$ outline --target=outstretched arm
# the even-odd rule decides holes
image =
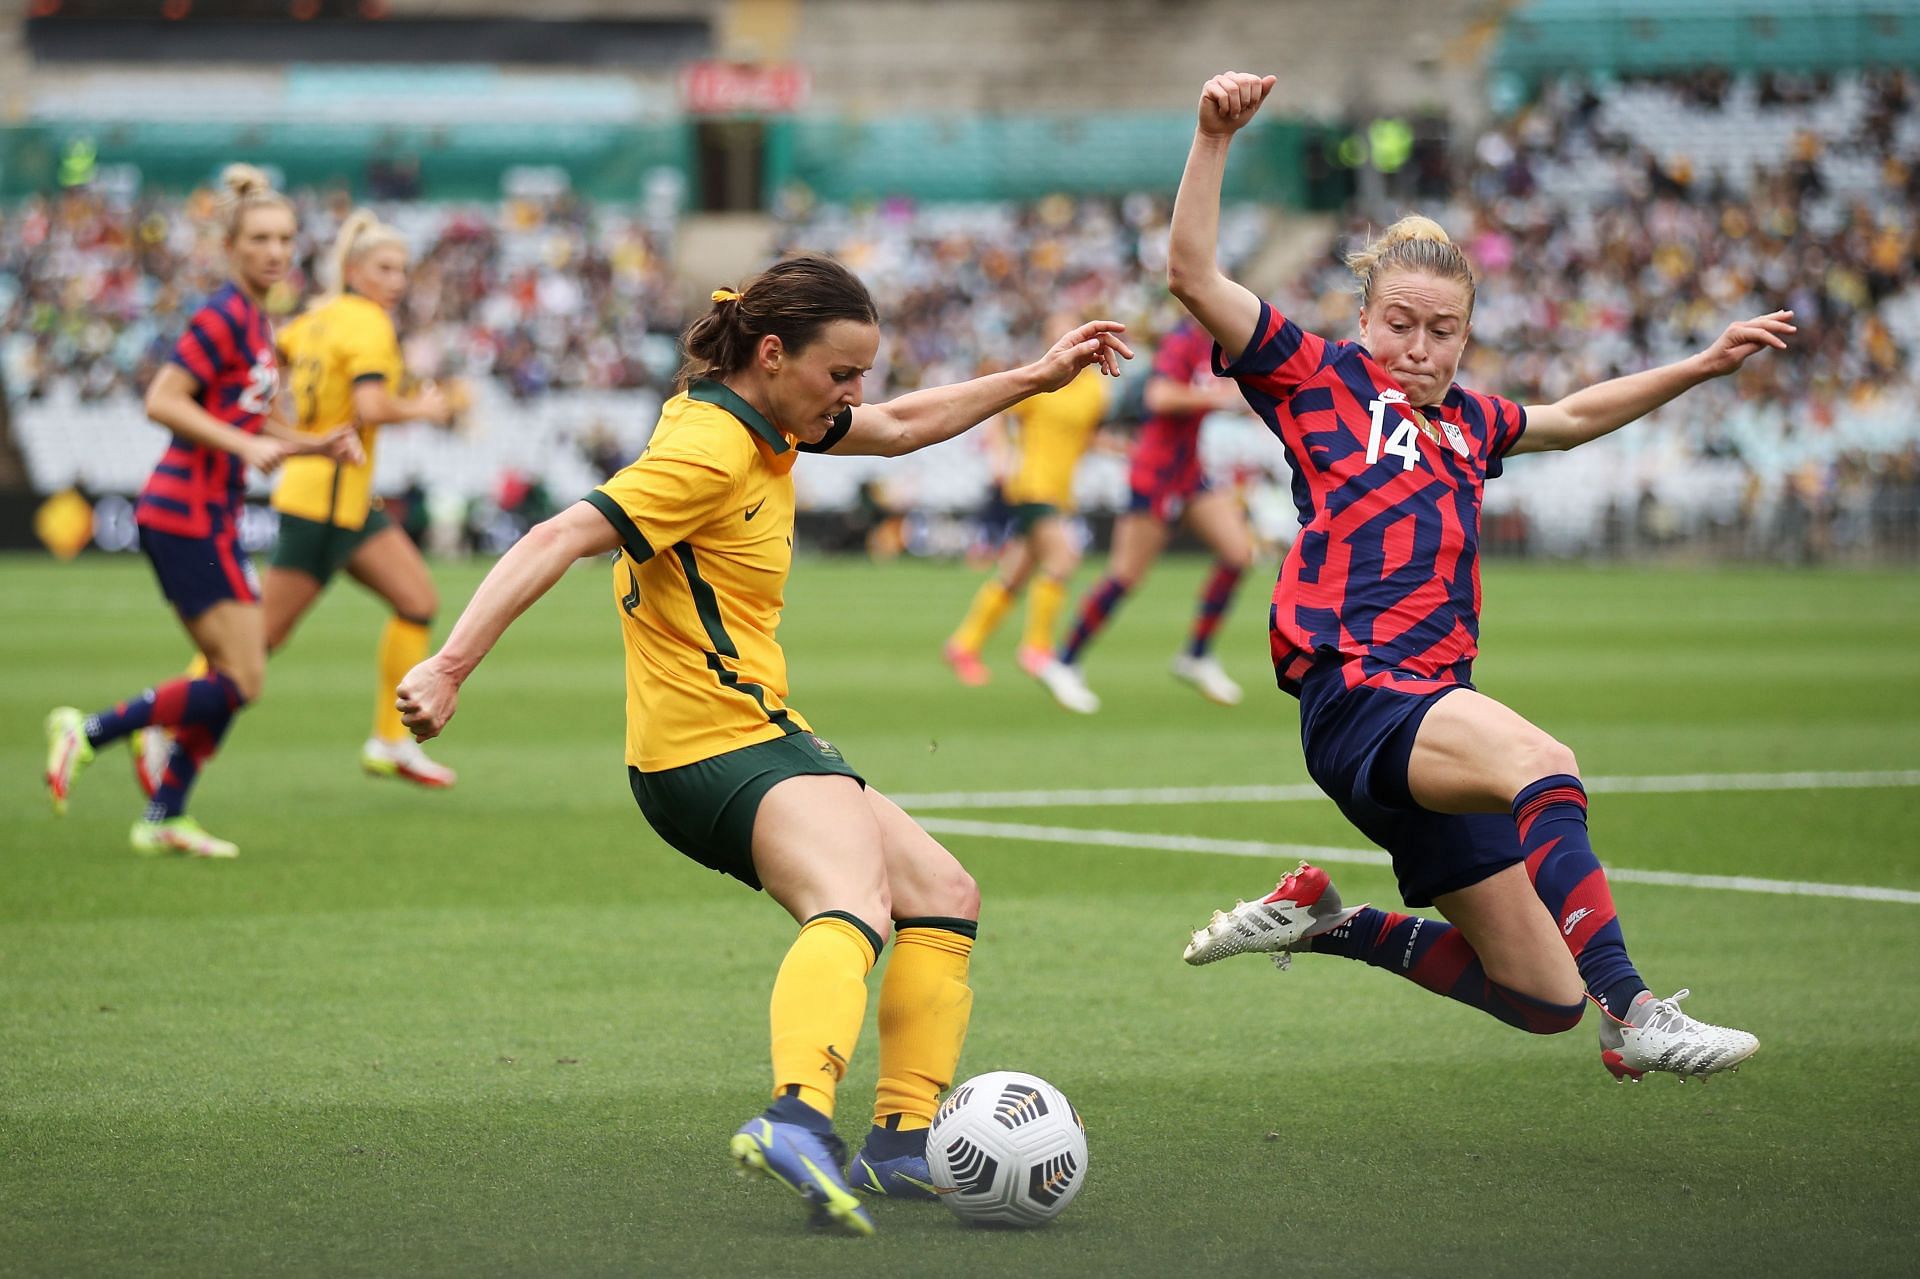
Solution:
[[[621,545],[620,535],[600,511],[583,501],[531,529],[493,566],[462,613],[439,652],[413,668],[398,685],[396,701],[406,727],[421,741],[437,736],[456,713],[459,688],[514,620],[548,591],[578,558],[612,551]]]
[[[1707,350],[1669,365],[1613,379],[1579,390],[1550,405],[1527,406],[1527,428],[1512,453],[1565,450],[1601,437],[1655,410],[1698,384],[1736,371],[1751,356],[1768,347],[1786,350],[1786,336],[1797,332],[1788,310],[1732,324]]]
[[[1244,400],[1236,383],[1230,379],[1221,378],[1196,386],[1171,378],[1155,376],[1149,380],[1144,393],[1144,405],[1149,413],[1176,415],[1241,409],[1244,405]],[[1253,322],[1249,320],[1249,331]]]
[[[1118,376],[1120,359],[1132,359],[1132,352],[1121,337],[1126,327],[1116,321],[1094,320],[1062,336],[1041,358],[1030,364],[959,383],[916,391],[878,405],[861,405],[852,409],[851,429],[829,452],[836,454],[898,456],[949,439],[1033,395],[1061,388],[1089,364],[1098,364],[1105,375]]]
[[[1251,339],[1260,313],[1260,299],[1247,288],[1227,278],[1218,268],[1217,253],[1220,195],[1231,136],[1250,121],[1277,81],[1277,77],[1234,72],[1212,77],[1204,87],[1200,98],[1198,123],[1173,210],[1168,269],[1169,288],[1219,344],[1229,363],[1239,357]]]
[[[425,420],[440,426],[449,426],[454,416],[454,407],[447,394],[432,382],[424,383],[416,394],[402,397],[394,393],[384,379],[369,378],[353,386],[352,402],[357,420],[363,425],[377,426],[407,421]]]

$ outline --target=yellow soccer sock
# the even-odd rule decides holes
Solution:
[[[968,1027],[973,996],[966,979],[977,924],[971,920],[933,917],[897,921],[892,953],[881,985],[879,1017],[880,1054],[874,1125],[905,1131],[929,1126],[940,1092],[951,1086]]]
[[[197,680],[207,675],[211,669],[208,660],[203,653],[196,653],[186,669],[186,677],[190,680]]]
[[[949,641],[951,646],[969,653],[978,654],[1012,606],[1015,597],[993,576],[977,592],[964,619]]]
[[[396,690],[400,681],[412,668],[427,657],[430,649],[430,631],[427,624],[392,615],[383,629],[378,651],[379,685],[372,734],[381,741],[398,742],[407,736],[400,714],[395,705]]]
[[[1056,624],[1066,591],[1065,583],[1043,573],[1031,586],[1029,590],[1025,627],[1022,643],[1022,648],[1052,651]]]
[[[828,911],[808,919],[784,958],[774,985],[771,1003],[772,1055],[775,1097],[793,1096],[830,1118],[833,1114],[835,1090],[846,1069],[861,1030],[867,999],[866,976],[876,961],[881,939],[863,922],[846,912]]]

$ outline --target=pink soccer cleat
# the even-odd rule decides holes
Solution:
[[[987,684],[991,678],[990,672],[977,654],[952,643],[943,646],[942,656],[962,683],[970,687],[978,687]]]

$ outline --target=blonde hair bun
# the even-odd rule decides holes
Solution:
[[[221,171],[220,184],[224,191],[215,206],[229,241],[237,237],[246,214],[253,209],[267,207],[281,207],[292,213],[294,209],[287,197],[275,190],[268,175],[258,167],[244,163],[232,163]]]
[[[1466,287],[1469,314],[1475,297],[1475,279],[1466,257],[1438,221],[1418,214],[1402,217],[1360,249],[1345,256],[1345,263],[1356,277],[1363,307],[1371,299],[1374,282],[1390,270],[1409,270],[1459,282]]]
[[[1386,229],[1378,241],[1382,248],[1410,241],[1433,241],[1443,244],[1453,244],[1450,235],[1439,223],[1430,218],[1418,214],[1402,217]]]
[[[225,167],[220,176],[220,181],[231,197],[238,199],[271,193],[273,189],[268,175],[256,166],[244,163],[233,163]]]

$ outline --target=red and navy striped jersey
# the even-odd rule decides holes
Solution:
[[[272,405],[277,384],[277,364],[271,328],[264,313],[238,286],[229,283],[213,294],[195,314],[173,349],[171,361],[185,369],[198,383],[197,401],[214,417],[250,434],[259,434]],[[179,536],[202,537],[232,529],[246,487],[246,468],[238,456],[174,435],[139,497],[136,513],[137,524]]]
[[[1514,402],[1452,385],[1440,404],[1417,409],[1362,345],[1309,335],[1263,302],[1252,343],[1232,365],[1215,352],[1216,371],[1238,379],[1247,402],[1286,446],[1302,531],[1286,557],[1274,592],[1270,626],[1274,661],[1281,686],[1292,693],[1317,656],[1343,657],[1348,685],[1375,683],[1421,691],[1467,681],[1476,652],[1481,598],[1478,564],[1481,501],[1486,480],[1497,475],[1526,428],[1525,410]]]
[[[1136,490],[1150,493],[1178,483],[1199,466],[1198,444],[1200,427],[1207,412],[1189,413],[1158,413],[1143,421],[1130,452],[1130,484]],[[1212,338],[1197,324],[1187,320],[1166,335],[1156,353],[1150,376],[1169,380],[1184,386],[1203,385],[1214,378]]]

